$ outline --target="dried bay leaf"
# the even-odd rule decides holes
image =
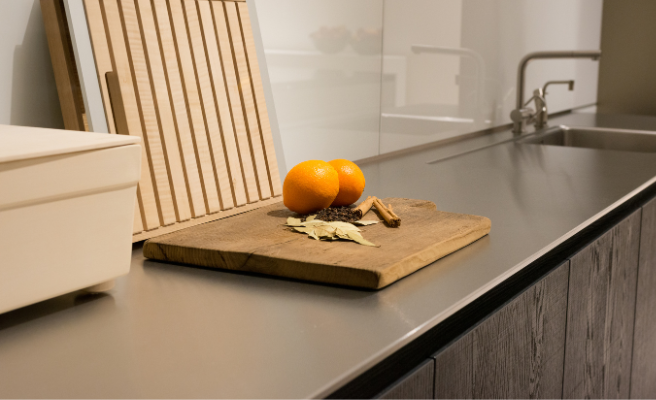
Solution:
[[[301,226],[306,227],[320,225],[326,224],[326,222],[324,221],[318,220],[306,221],[302,222],[297,218],[289,217],[287,221],[287,226]]]
[[[381,221],[373,220],[360,220],[358,221],[354,221],[353,224],[356,225],[365,226],[375,224]]]
[[[316,227],[314,231],[316,234],[318,236],[323,238],[324,237],[331,237],[335,236],[335,231],[333,230],[328,229],[324,229],[324,227]]]
[[[302,222],[300,218],[288,217],[287,221],[287,225],[290,226],[301,226],[302,224]]]
[[[321,226],[326,224],[326,222],[319,220],[315,220],[311,221],[306,221],[302,223],[302,226]]]
[[[348,230],[354,230],[359,231],[361,230],[354,225],[350,223],[339,221],[333,221],[331,222],[327,222],[327,224],[336,228],[345,228]]]
[[[295,231],[301,233],[306,233],[311,238],[316,240],[331,241],[340,239],[354,241],[359,244],[367,246],[378,247],[374,244],[364,239],[360,233],[362,231],[353,224],[339,221],[328,222],[308,217],[305,222],[297,218],[289,217],[286,225],[291,227]],[[370,223],[375,223],[378,221],[373,221]]]
[[[378,247],[378,246],[364,239],[359,233],[350,231],[349,230],[348,235],[351,239],[352,240],[362,245],[374,247]]]
[[[329,225],[323,225],[318,227],[329,232],[332,234],[334,234],[335,233],[337,228],[335,228]]]

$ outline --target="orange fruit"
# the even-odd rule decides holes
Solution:
[[[339,192],[339,180],[338,175],[334,168],[327,162],[318,160],[309,160],[298,164],[289,171],[283,183],[283,203],[290,210],[300,214],[306,214],[320,210],[329,207]]]
[[[364,175],[358,166],[349,160],[341,159],[337,159],[329,162],[335,169],[339,177],[339,192],[330,206],[347,206],[356,202],[362,194],[365,187],[365,179]]]

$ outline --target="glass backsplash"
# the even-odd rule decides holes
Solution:
[[[381,75],[383,4],[382,0],[256,0],[256,6],[279,125],[287,170],[299,162],[309,159],[329,160],[339,158],[355,160],[379,154]]]
[[[303,160],[345,158],[356,160],[508,123],[510,111],[515,107],[517,67],[520,59],[527,53],[544,50],[591,50],[600,48],[602,0],[275,0],[255,0],[281,134],[287,169]],[[529,63],[525,96],[548,80],[576,80],[574,91],[568,91],[566,86],[550,87],[547,96],[550,113],[596,102],[598,62],[587,60],[540,60]]]

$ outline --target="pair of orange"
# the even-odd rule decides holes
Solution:
[[[283,201],[285,206],[292,211],[301,214],[308,214],[332,206],[346,206],[354,203],[360,198],[365,186],[365,178],[359,167],[352,162],[344,159],[337,159],[329,162],[317,160],[311,160],[300,163],[293,167],[286,176],[283,186]]]

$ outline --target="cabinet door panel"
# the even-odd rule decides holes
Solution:
[[[631,398],[656,398],[656,198],[644,206],[642,212],[642,218],[636,304],[635,325],[633,349],[633,363],[631,375]]]
[[[568,303],[567,334],[563,398],[628,398],[629,391],[638,260],[641,213],[640,209],[571,258]]]
[[[436,398],[559,398],[562,393],[563,364],[569,266],[565,263],[509,303],[456,342],[436,356],[436,375],[435,388]]]
[[[435,356],[435,399],[470,399],[474,397],[473,392],[474,388],[473,381],[472,334],[471,332],[462,337]]]
[[[377,397],[383,399],[433,399],[434,359],[429,359],[420,365],[408,374],[392,385]]]

